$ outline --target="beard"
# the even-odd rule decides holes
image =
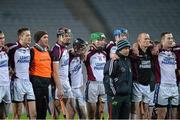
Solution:
[[[103,47],[97,47],[95,48],[99,51],[102,51],[103,49]]]
[[[79,57],[83,54],[77,53],[75,53],[74,56]]]
[[[75,49],[74,54],[75,56],[79,57],[83,54],[82,51],[76,50]]]
[[[64,42],[62,43],[66,46],[68,46],[72,43],[68,42]]]

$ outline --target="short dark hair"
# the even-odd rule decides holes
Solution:
[[[154,44],[157,45],[161,42],[158,41],[154,41]]]
[[[57,38],[62,35],[69,34],[71,34],[71,29],[70,29],[66,27],[62,27],[58,29],[57,32]]]
[[[31,29],[24,27],[20,28],[17,32],[18,37],[19,36],[25,31],[29,31]]]
[[[3,31],[0,30],[0,34],[3,34]]]
[[[173,34],[170,32],[162,32],[160,38],[161,36],[161,40],[166,34]]]

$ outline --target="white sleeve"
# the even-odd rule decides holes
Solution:
[[[118,46],[113,46],[110,51],[110,53],[116,53],[117,47]]]

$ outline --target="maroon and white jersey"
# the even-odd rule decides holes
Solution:
[[[59,77],[62,82],[69,81],[68,74],[69,76],[69,54],[67,48],[57,43],[56,43],[52,50],[51,54],[52,56],[53,63],[58,63],[59,65]]]
[[[160,54],[159,52],[158,56],[154,56],[153,61],[155,65],[155,78],[157,83],[173,84],[177,84],[176,74],[175,70],[177,69],[176,57],[175,53],[171,51],[161,50],[160,49]]]
[[[104,73],[103,75],[104,68],[106,61],[106,52],[102,50],[103,51],[98,51],[94,48],[92,47],[89,51],[87,55],[87,58],[85,62],[86,68],[87,68],[88,80],[93,81],[103,81]]]
[[[77,57],[75,56],[71,53],[70,53],[69,68],[70,78],[69,76],[71,85],[72,88],[78,88],[82,86],[83,86],[83,69],[82,71],[83,61],[79,58],[81,57]]]
[[[9,62],[11,67],[15,72],[15,76],[20,79],[24,79],[29,80],[29,71],[30,55],[30,48],[28,47],[24,47],[18,42],[17,42],[13,44],[7,44],[7,45],[9,48],[8,54],[9,58]]]
[[[178,46],[173,47],[173,52],[175,52],[176,56],[177,63],[177,67],[180,71],[180,45],[176,45]],[[180,83],[180,75],[178,75],[178,78],[177,78]]]
[[[3,50],[3,48],[0,48],[0,86],[9,86],[10,82],[9,76],[8,61],[8,56],[6,52],[6,51]]]
[[[110,58],[110,53],[115,53],[117,48],[116,45],[117,44],[113,41],[110,41],[107,45],[105,51],[107,54],[107,60],[111,59]]]

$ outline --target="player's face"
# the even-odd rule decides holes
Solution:
[[[94,43],[96,47],[102,47],[102,49],[105,45],[105,43],[103,39],[99,40],[96,41],[92,43]]]
[[[172,34],[165,34],[163,41],[163,45],[167,47],[172,47],[174,42],[174,39]]]
[[[29,30],[23,32],[22,33],[19,37],[20,37],[20,39],[24,45],[29,45],[31,42],[31,34]]]
[[[126,40],[128,38],[128,34],[124,33],[123,33],[120,35],[115,36],[115,41],[118,42],[122,40]]]
[[[42,36],[40,40],[41,44],[41,46],[46,47],[48,47],[48,35],[46,34]]]
[[[1,33],[0,36],[0,47],[3,47],[5,42],[5,37],[3,33]]]
[[[146,47],[148,47],[150,44],[150,38],[149,34],[142,34],[140,39],[139,44],[141,44],[141,46]]]
[[[58,41],[59,41],[64,45],[69,45],[71,43],[72,35],[70,34],[63,34],[65,35],[61,35],[58,37]]]
[[[69,45],[71,41],[72,37],[71,35],[67,34],[66,33],[63,37],[63,39],[64,43]]]
[[[126,40],[128,38],[128,34],[124,33],[120,35],[120,39],[122,40]]]
[[[108,44],[107,43],[106,38],[102,38],[102,39],[104,46]]]
[[[85,46],[77,47],[74,48],[75,54],[80,55],[84,55],[86,51],[86,46],[84,45]]]

